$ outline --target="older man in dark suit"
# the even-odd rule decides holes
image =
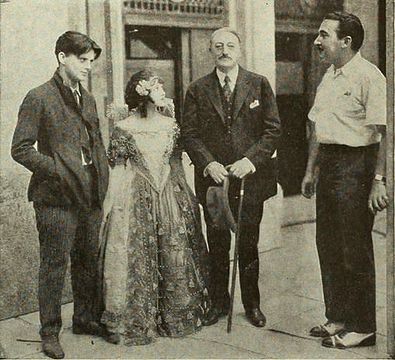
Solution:
[[[229,28],[222,28],[212,33],[210,51],[215,61],[216,67],[213,72],[191,84],[186,94],[183,118],[181,129],[184,146],[195,167],[195,188],[197,196],[204,209],[211,267],[210,289],[213,306],[206,319],[205,325],[215,324],[220,316],[225,316],[229,310],[229,266],[230,232],[221,230],[214,227],[206,206],[206,192],[209,186],[222,183],[226,176],[232,176],[229,202],[234,215],[237,215],[238,197],[241,179],[247,176],[245,183],[245,192],[241,228],[239,257],[242,300],[248,320],[255,326],[263,327],[267,321],[260,309],[260,298],[258,286],[259,264],[258,252],[259,226],[262,217],[264,201],[276,193],[276,178],[275,161],[272,157],[280,135],[280,122],[273,92],[266,78],[257,74],[247,71],[237,64],[240,54],[240,36]]]
[[[97,262],[99,233],[102,217],[102,205],[108,184],[108,167],[94,98],[81,86],[80,81],[85,80],[90,72],[92,62],[99,57],[101,50],[95,42],[85,35],[69,31],[59,37],[56,44],[55,51],[59,66],[51,80],[28,92],[19,110],[18,121],[13,138],[11,153],[13,158],[33,173],[28,190],[28,198],[34,205],[40,245],[39,300],[42,345],[45,353],[52,358],[63,358],[64,354],[57,338],[62,324],[61,315],[61,299],[69,253],[71,256],[71,271],[74,302],[73,333],[80,334],[103,335],[103,331],[98,322],[100,316],[98,304],[96,304],[98,279]]]

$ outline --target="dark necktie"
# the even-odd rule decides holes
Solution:
[[[89,134],[83,121],[81,121],[81,127],[80,131],[81,145],[82,153],[85,164],[90,164],[92,161],[90,142],[90,139]],[[76,90],[72,90],[73,94],[77,104],[78,108],[81,108],[81,99],[79,94]]]
[[[72,92],[78,107],[79,108],[81,107],[81,103],[80,96],[77,90],[72,90]]]
[[[232,91],[229,84],[230,83],[230,79],[228,75],[226,75],[224,79],[225,85],[223,87],[223,91],[225,99],[228,102],[230,102],[231,97],[232,93]]]

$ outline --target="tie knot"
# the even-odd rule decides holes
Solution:
[[[228,75],[226,75],[224,79],[225,84],[229,84],[230,83],[230,79]]]

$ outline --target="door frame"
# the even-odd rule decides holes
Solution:
[[[387,232],[386,236],[387,242],[387,246],[386,250],[387,256],[387,353],[393,358],[395,358],[395,249],[394,226],[394,84],[394,18],[395,0],[387,0],[386,3],[386,68],[387,90],[387,153],[386,159],[387,169],[387,189],[390,200],[390,204],[387,210]]]

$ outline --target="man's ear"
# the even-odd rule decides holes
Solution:
[[[343,38],[343,42],[342,46],[343,48],[350,47],[351,47],[352,40],[351,36],[347,36]]]
[[[59,63],[64,65],[65,64],[65,60],[67,56],[66,55],[64,52],[59,52],[57,56],[58,61]]]

